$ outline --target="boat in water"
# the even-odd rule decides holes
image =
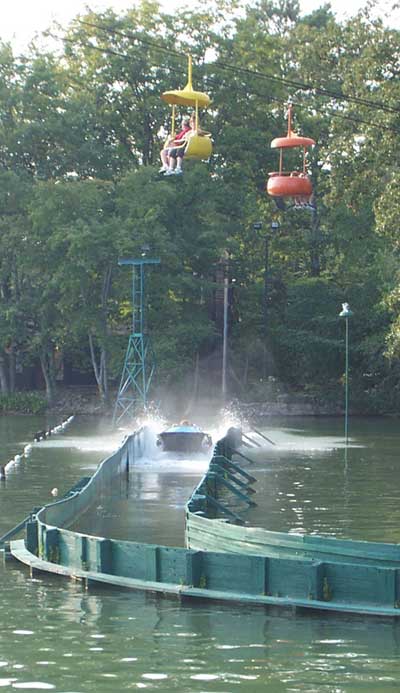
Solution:
[[[177,452],[194,453],[207,451],[212,445],[212,439],[210,435],[206,433],[196,425],[192,424],[187,421],[182,421],[181,423],[172,426],[158,435],[157,441],[157,445],[165,451],[170,452]]]

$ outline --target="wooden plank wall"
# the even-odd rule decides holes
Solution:
[[[207,517],[207,504],[201,491],[212,492],[212,484],[218,493],[214,475],[211,485],[205,486],[202,481],[188,502],[186,516],[186,535],[188,548],[175,548],[89,536],[70,531],[68,526],[78,513],[83,511],[115,474],[124,473],[140,452],[141,440],[137,434],[128,439],[119,450],[101,464],[88,484],[68,497],[41,510],[29,525],[27,532],[27,548],[45,560],[76,570],[130,578],[149,583],[189,586],[215,593],[231,594],[234,599],[240,594],[304,600],[310,605],[314,602],[351,606],[372,611],[379,608],[397,609],[400,604],[400,566],[398,546],[363,542],[346,542],[320,537],[304,537],[272,532],[258,528],[243,527],[220,517],[215,519]]]
[[[349,562],[354,564],[377,565],[384,567],[400,567],[400,545],[377,542],[343,540],[327,537],[291,534],[271,531],[263,528],[248,526],[234,522],[219,512],[216,505],[210,503],[210,496],[214,497],[217,502],[229,508],[229,499],[218,483],[218,476],[208,470],[194,491],[186,506],[186,523],[185,527],[186,547],[194,549],[287,558],[311,558],[317,560],[336,562]],[[209,469],[216,469],[215,460],[221,460],[221,456],[212,459]],[[235,511],[239,512],[235,503]]]
[[[400,568],[338,563],[300,558],[288,558],[201,551],[113,540],[83,535],[59,528],[50,527],[41,524],[40,558],[73,569],[132,578],[146,582],[166,583],[172,585],[191,586],[213,591],[240,594],[336,603],[364,607],[382,607],[397,608],[399,602]]]

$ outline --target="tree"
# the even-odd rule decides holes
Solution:
[[[100,395],[106,403],[108,398],[107,357],[109,346],[109,313],[112,271],[116,264],[116,253],[115,240],[118,226],[114,210],[114,188],[112,184],[100,181],[87,181],[83,182],[48,183],[38,186],[31,209],[32,228],[37,248],[36,259],[44,273],[43,263],[50,264],[52,284],[56,291],[53,301],[59,317],[52,324],[58,327],[52,333],[52,350],[56,347],[66,349],[77,343],[88,345],[93,369]]]

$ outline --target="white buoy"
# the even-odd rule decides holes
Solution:
[[[51,494],[53,497],[57,497],[58,495],[58,487],[57,489],[56,487],[51,490]]]
[[[24,447],[24,453],[26,456],[30,454],[32,452],[33,446],[30,444],[29,444]]]
[[[22,458],[21,459],[21,455],[17,454],[16,456],[15,454],[14,460],[16,463],[20,462]]]

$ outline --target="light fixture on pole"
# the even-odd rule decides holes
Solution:
[[[348,441],[348,420],[349,398],[349,380],[348,376],[349,370],[349,318],[352,317],[353,313],[350,308],[348,303],[342,303],[342,310],[339,315],[339,317],[344,318],[346,323],[345,342],[345,443],[347,447]]]

